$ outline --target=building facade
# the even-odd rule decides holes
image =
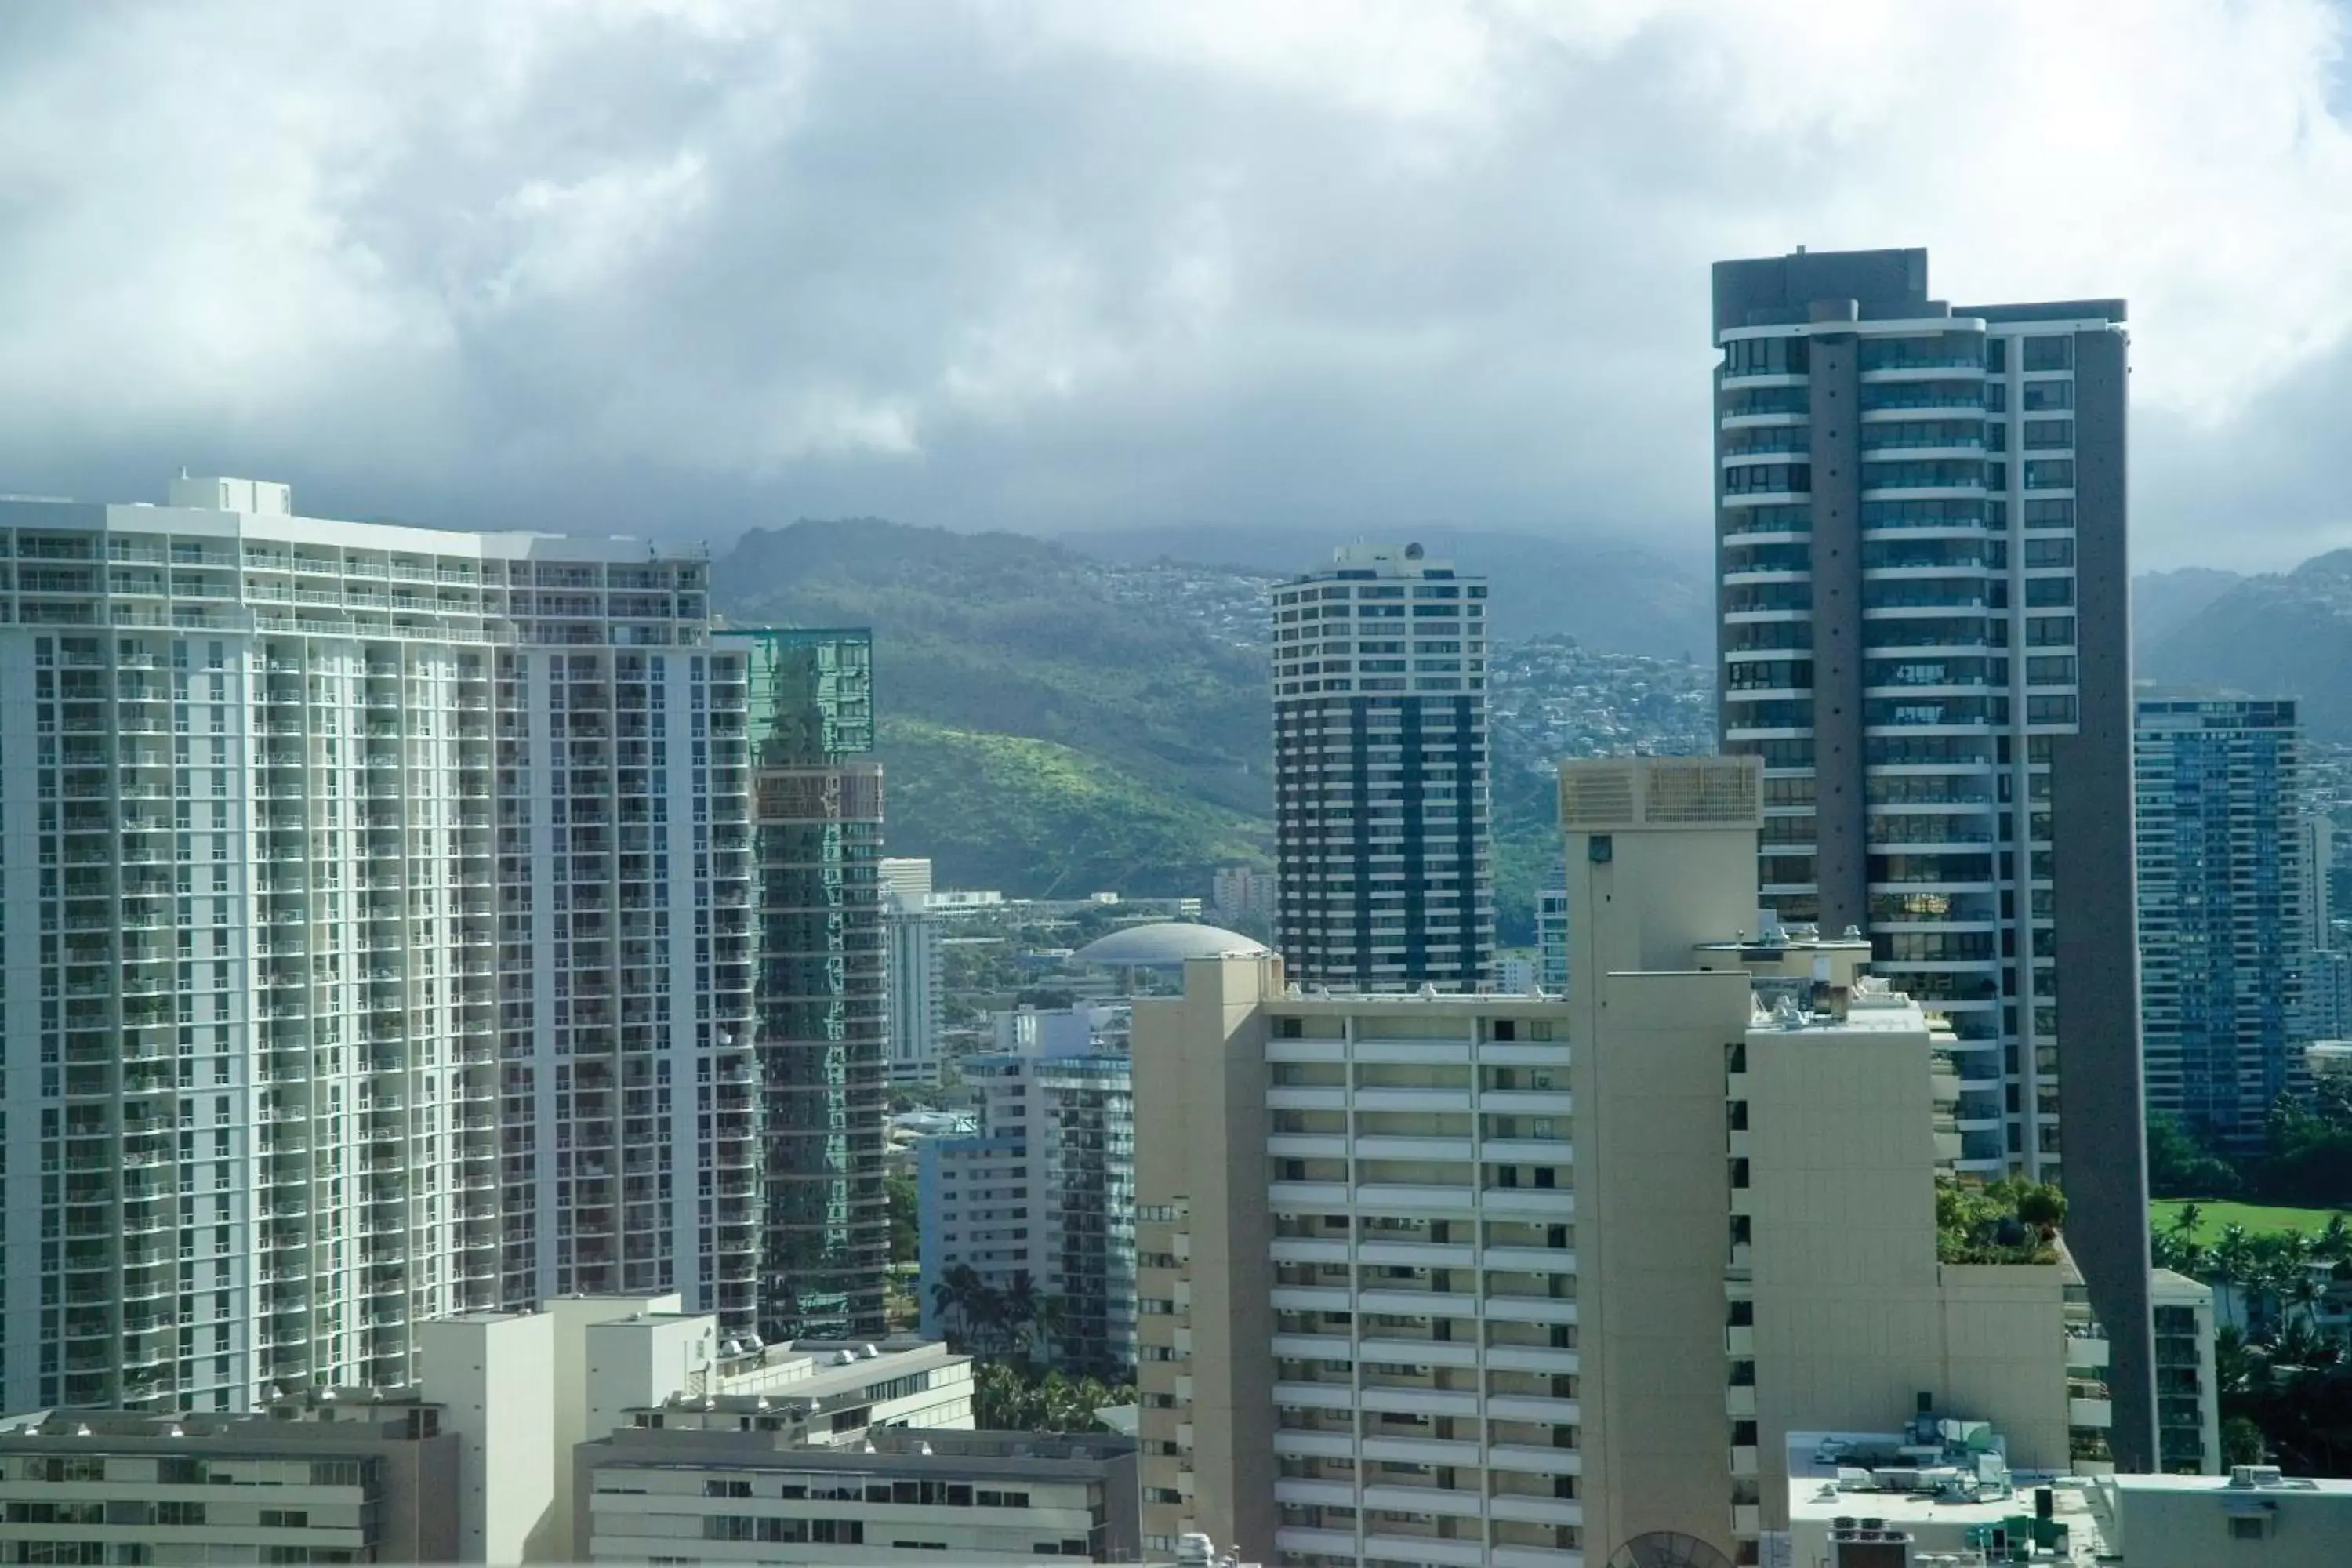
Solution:
[[[857,1449],[809,1450],[757,1430],[665,1427],[628,1427],[577,1449],[580,1561],[637,1563],[671,1559],[751,1563],[808,1563],[923,1562],[1029,1563],[1046,1557],[1103,1563],[1138,1561],[1133,1442],[1111,1436],[880,1430]]]
[[[942,1032],[945,1021],[940,918],[920,906],[895,897],[887,900],[884,916],[889,989],[888,1078],[893,1084],[939,1084],[943,1062]]]
[[[1264,924],[1272,921],[1277,904],[1279,881],[1276,876],[1265,869],[1248,866],[1224,866],[1213,869],[1208,909],[1210,917],[1229,927],[1238,921]]]
[[[1432,984],[1466,988],[1491,978],[1495,923],[1488,829],[1486,583],[1424,556],[1420,547],[1356,544],[1336,550],[1332,567],[1284,583],[1274,591],[1274,713],[1278,896],[1275,945],[1300,982],[1390,989]]]
[[[887,943],[881,877],[882,771],[870,758],[874,733],[871,633],[862,630],[794,629],[730,632],[723,641],[748,660],[754,848],[752,906],[757,934],[756,1026],[763,1211],[758,1330],[768,1340],[878,1335],[883,1331],[888,1236],[884,1176],[888,1066]]]
[[[405,1385],[416,1375],[414,1323],[448,1312],[642,1279],[708,1293],[693,1260],[726,1252],[697,1196],[751,1148],[748,1131],[698,1127],[688,1086],[747,1071],[750,970],[740,909],[748,889],[740,682],[708,646],[707,560],[636,542],[438,531],[299,518],[284,485],[183,478],[163,507],[0,502],[0,662],[10,673],[0,715],[7,966],[5,1257],[0,1289],[0,1394],[8,1405],[245,1410],[277,1384]]]
[[[1569,977],[1567,910],[1567,893],[1564,885],[1539,889],[1537,893],[1536,915],[1538,980],[1543,988],[1557,994],[1565,994]]]
[[[2220,1434],[2220,1390],[2216,1364],[2214,1292],[2209,1286],[2169,1270],[2157,1269],[2152,1275],[2159,1440],[2158,1468],[2164,1473],[2217,1475],[2222,1470]]]
[[[1136,1315],[1134,1199],[1135,1103],[1129,1054],[1100,1031],[1118,1009],[1076,1008],[998,1014],[1000,1050],[964,1059],[965,1079],[981,1099],[980,1132],[970,1139],[927,1139],[918,1151],[922,1331],[942,1335],[956,1314],[935,1298],[932,1289],[961,1264],[1001,1293],[1024,1272],[1039,1296],[1055,1300],[1058,1309],[1044,1340],[1052,1363],[1072,1372],[1123,1381],[1133,1370]]]
[[[2137,894],[2147,1107],[2219,1146],[2244,1153],[2262,1150],[2266,1112],[2290,1087],[2295,1056],[2312,1022],[2303,991],[2311,967],[2309,861],[2305,847],[2300,729],[2294,701],[2149,695],[2138,701],[2136,737]]]
[[[2127,1463],[2153,1462],[2134,862],[2125,458],[2126,374],[2123,303],[2115,300],[1955,307],[1928,296],[1925,250],[1880,250],[1719,262],[1714,271],[1720,696],[1725,750],[1759,757],[1767,772],[1760,891],[1780,920],[1867,935],[1877,973],[1949,1017],[1958,1040],[1963,1171],[2063,1181],[2077,1221],[2078,1258],[2117,1341],[2118,1443]]]
[[[1409,1563],[1557,1568],[1610,1561],[1756,1563],[1786,1528],[1787,1434],[1883,1422],[1926,1389],[2011,1433],[2018,1463],[2056,1470],[2105,1453],[2107,1405],[2069,1365],[2095,1329],[2058,1246],[2011,1259],[1943,1256],[1936,1184],[1958,1159],[1956,1040],[1913,1001],[1863,974],[1866,943],[1792,937],[1729,940],[1753,915],[1760,776],[1747,759],[1646,759],[1572,764],[1564,773],[1572,948],[1568,997],[1299,993],[1275,958],[1205,958],[1187,965],[1183,997],[1136,1005],[1138,1096],[1154,1108],[1138,1145],[1139,1429],[1146,1552],[1195,1530],[1282,1563]]]
[[[206,1413],[46,1412],[0,1422],[0,1560],[14,1563],[446,1563],[465,1560],[457,1507],[459,1439],[440,1427],[436,1405],[400,1399],[387,1404],[284,1405],[278,1419]]]

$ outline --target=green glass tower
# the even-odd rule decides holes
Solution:
[[[885,929],[879,868],[883,840],[882,772],[873,760],[872,637],[866,629],[780,629],[727,633],[726,641],[747,649],[752,784],[756,1049],[761,1079],[764,1212],[759,1331],[769,1339],[877,1336],[883,1332],[888,1230],[883,1177],[887,1068]]]

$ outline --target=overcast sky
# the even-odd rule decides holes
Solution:
[[[310,513],[728,538],[753,524],[847,513],[1038,531],[1198,521],[1377,533],[1418,523],[1641,533],[1696,551],[1708,535],[1707,263],[1790,249],[1927,245],[1935,292],[1951,300],[2127,296],[2134,336],[2136,546],[2140,564],[2273,568],[2352,541],[2352,491],[2341,468],[2352,390],[2352,114],[2340,13],[2315,0],[1830,4],[1209,3],[627,0],[5,2],[0,18],[0,490],[155,500],[177,466],[289,479]]]

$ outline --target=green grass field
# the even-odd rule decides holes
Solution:
[[[2325,1228],[2335,1211],[2285,1206],[2270,1206],[2222,1201],[2199,1202],[2200,1213],[2196,1240],[2204,1246],[2218,1243],[2226,1226],[2235,1224],[2250,1234],[2292,1229],[2316,1234]],[[2151,1220],[2158,1229],[2169,1231],[2186,1200],[2151,1200]]]

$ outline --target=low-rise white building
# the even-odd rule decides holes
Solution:
[[[2215,1475],[2221,1470],[2219,1386],[2215,1355],[2215,1298],[2210,1287],[2173,1271],[2160,1268],[2151,1271],[2151,1300],[2154,1322],[2159,1468],[2169,1473]]]
[[[458,1438],[441,1427],[436,1406],[350,1389],[342,1396],[280,1405],[268,1415],[47,1410],[0,1421],[0,1562],[15,1563],[431,1563],[459,1560]]]
[[[0,1423],[0,1563],[339,1561],[509,1563],[575,1559],[572,1448],[621,1429],[666,1429],[752,1434],[771,1447],[856,1449],[876,1427],[969,1431],[972,1422],[971,1362],[940,1345],[900,1337],[876,1343],[805,1341],[775,1347],[724,1333],[715,1314],[681,1312],[677,1293],[631,1297],[559,1297],[541,1312],[476,1312],[419,1325],[421,1383],[395,1395],[364,1389],[304,1391],[248,1414],[162,1415],[42,1412]],[[193,1509],[153,1489],[187,1484],[270,1486],[269,1494],[194,1491]],[[99,1488],[86,1500],[50,1489],[69,1481]]]
[[[877,1430],[855,1447],[811,1450],[759,1429],[687,1427],[665,1424],[627,1427],[575,1449],[576,1538],[582,1561],[756,1563],[940,1562],[1134,1561],[1138,1551],[1133,1441],[1112,1436]]]
[[[2102,1518],[2105,1553],[2097,1561],[2113,1568],[2339,1568],[2352,1558],[2352,1480],[2288,1478],[2272,1467],[2235,1467],[2227,1477],[2133,1475],[2105,1478],[2092,1483],[2092,1503]]]

